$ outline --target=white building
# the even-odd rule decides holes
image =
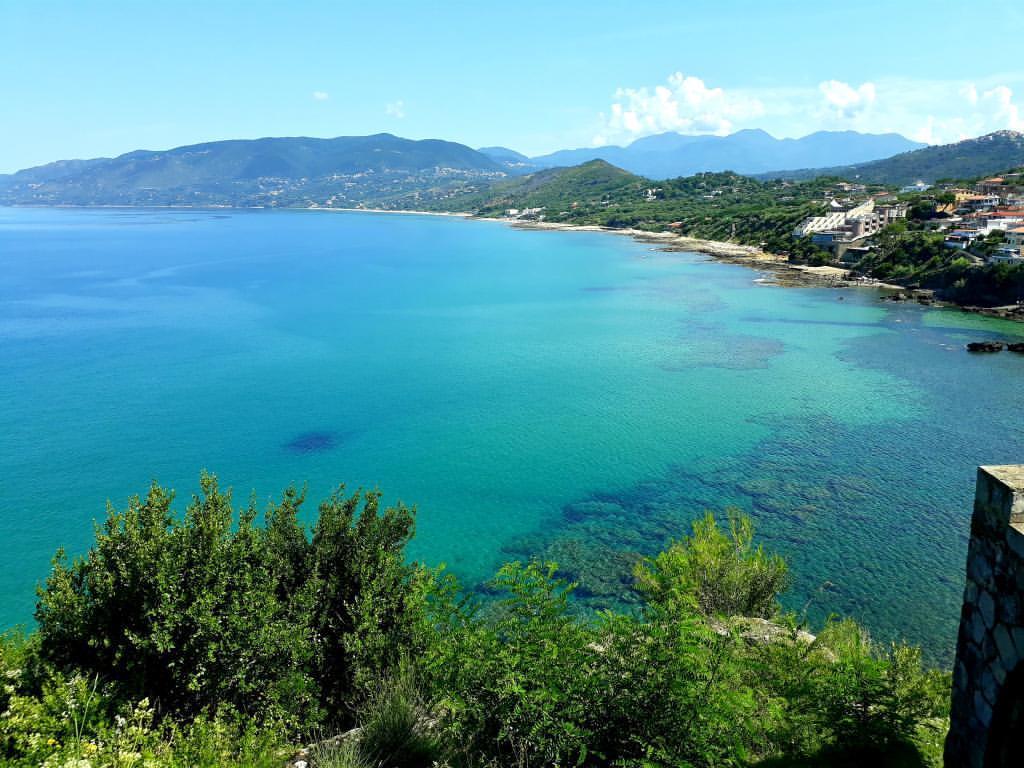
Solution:
[[[992,254],[989,258],[989,263],[994,264],[1024,264],[1024,259],[1018,250],[1008,247],[1002,247]]]
[[[1006,241],[1008,246],[1015,249],[1020,253],[1024,247],[1024,226],[1011,227],[1006,232]]]
[[[809,217],[794,229],[794,236],[801,237],[823,233],[829,233],[833,235],[829,242],[841,241],[851,242],[873,235],[898,218],[905,218],[907,214],[907,206],[902,204],[880,206],[876,207],[873,198],[850,209],[833,210],[823,216]],[[835,200],[829,204],[833,209],[837,206]],[[816,242],[824,242],[819,238]]]

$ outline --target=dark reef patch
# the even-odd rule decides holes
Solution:
[[[337,434],[329,431],[312,431],[299,434],[282,446],[288,451],[297,454],[305,454],[326,452],[336,447],[340,442]]]
[[[783,602],[800,613],[816,628],[831,614],[856,616],[881,640],[904,638],[923,645],[926,658],[932,663],[950,664],[958,600],[962,587],[956,568],[965,545],[963,521],[969,511],[969,488],[961,488],[955,467],[938,474],[951,484],[937,483],[934,474],[923,474],[918,483],[908,484],[896,465],[902,460],[922,467],[935,462],[936,444],[927,422],[909,421],[900,424],[903,434],[870,426],[849,426],[826,417],[809,417],[772,424],[772,435],[749,450],[734,456],[671,468],[664,475],[612,493],[596,492],[567,505],[536,531],[507,541],[504,556],[519,559],[537,558],[557,563],[560,575],[578,585],[574,595],[577,608],[585,612],[607,608],[627,610],[640,604],[632,578],[636,562],[689,533],[691,522],[706,510],[742,509],[755,519],[759,541],[789,558],[796,581]]]

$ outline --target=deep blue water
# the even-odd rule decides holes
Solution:
[[[509,557],[550,556],[578,581],[583,604],[629,604],[627,571],[636,553],[652,552],[680,535],[703,509],[738,505],[753,513],[766,543],[789,556],[798,579],[786,602],[817,624],[831,612],[855,614],[881,638],[903,637],[924,644],[931,658],[948,663],[954,642],[975,466],[1024,461],[1023,355],[970,356],[962,350],[967,339],[1019,337],[1024,327],[949,311],[880,303],[872,290],[782,289],[758,284],[753,271],[604,234],[518,231],[495,223],[425,217],[317,212],[0,209],[0,534],[6,566],[0,573],[0,625],[30,620],[34,591],[58,545],[82,553],[107,500],[119,505],[156,479],[177,489],[183,505],[206,467],[235,489],[237,501],[272,498],[291,482],[308,482],[314,499],[342,481],[418,505],[418,534],[411,554],[430,563],[444,562],[472,587]]]

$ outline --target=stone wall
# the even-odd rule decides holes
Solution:
[[[1024,765],[1024,664],[1018,664],[1024,657],[1024,466],[991,466],[979,468],[967,561],[967,574],[954,670],[950,731],[946,744],[945,758],[948,768],[995,768]]]

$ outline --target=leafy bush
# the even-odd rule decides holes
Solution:
[[[237,516],[212,477],[202,476],[202,490],[180,518],[171,512],[172,496],[156,486],[121,512],[111,509],[91,551],[70,565],[60,556],[39,598],[37,634],[0,639],[0,761],[9,766],[153,768],[280,766],[291,753],[283,744],[329,728],[359,727],[348,738],[322,740],[309,751],[314,768],[461,766],[735,766],[773,758],[810,761],[863,755],[916,754],[920,743],[935,760],[948,696],[948,676],[922,670],[919,651],[905,646],[879,647],[852,621],[831,621],[816,639],[801,630],[793,616],[781,614],[776,598],[789,581],[785,561],[755,546],[751,521],[732,511],[724,527],[710,513],[694,523],[692,533],[637,568],[637,586],[647,603],[634,613],[581,614],[555,564],[511,563],[498,570],[486,600],[463,593],[454,578],[406,564],[403,550],[412,533],[413,513],[402,506],[380,511],[378,495],[336,493],[322,504],[311,532],[299,522],[304,493],[290,488],[258,526],[252,504]]]
[[[819,638],[821,644],[835,655],[831,664],[821,665],[816,690],[821,724],[830,729],[837,745],[845,747],[874,747],[883,749],[912,738],[922,722],[942,713],[945,706],[946,686],[941,676],[922,670],[920,650],[901,644],[879,650],[864,630],[850,619],[829,622]]]
[[[172,495],[154,484],[145,500],[133,498],[123,513],[111,508],[90,552],[70,565],[59,553],[37,608],[39,659],[62,670],[82,670],[115,684],[120,700],[151,699],[162,714],[193,717],[227,705],[306,727],[319,721],[327,710],[336,717],[356,704],[367,685],[409,651],[417,618],[417,569],[404,563],[404,546],[413,533],[413,513],[401,506],[380,511],[378,494],[344,496],[340,491],[323,503],[311,539],[297,518],[304,496],[292,489],[268,512],[266,528],[255,525],[257,512],[251,504],[235,518],[230,493],[220,492],[215,477],[201,476],[202,495],[193,498],[180,521],[171,512]]]
[[[638,587],[652,605],[672,610],[695,603],[705,615],[769,617],[778,612],[777,597],[789,584],[788,566],[781,557],[765,553],[762,547],[753,545],[753,526],[750,519],[732,509],[728,514],[728,531],[723,530],[711,511],[693,524],[693,535],[675,543],[655,558],[642,561],[636,568]]]
[[[575,765],[587,760],[596,722],[603,718],[599,636],[589,624],[574,619],[568,610],[569,584],[554,578],[554,565],[512,563],[501,568],[491,586],[503,595],[492,609],[484,612],[479,605],[455,599],[457,593],[451,580],[433,597],[437,638],[426,658],[425,671],[433,683],[447,739],[469,753],[492,755],[500,764],[529,765]]]

